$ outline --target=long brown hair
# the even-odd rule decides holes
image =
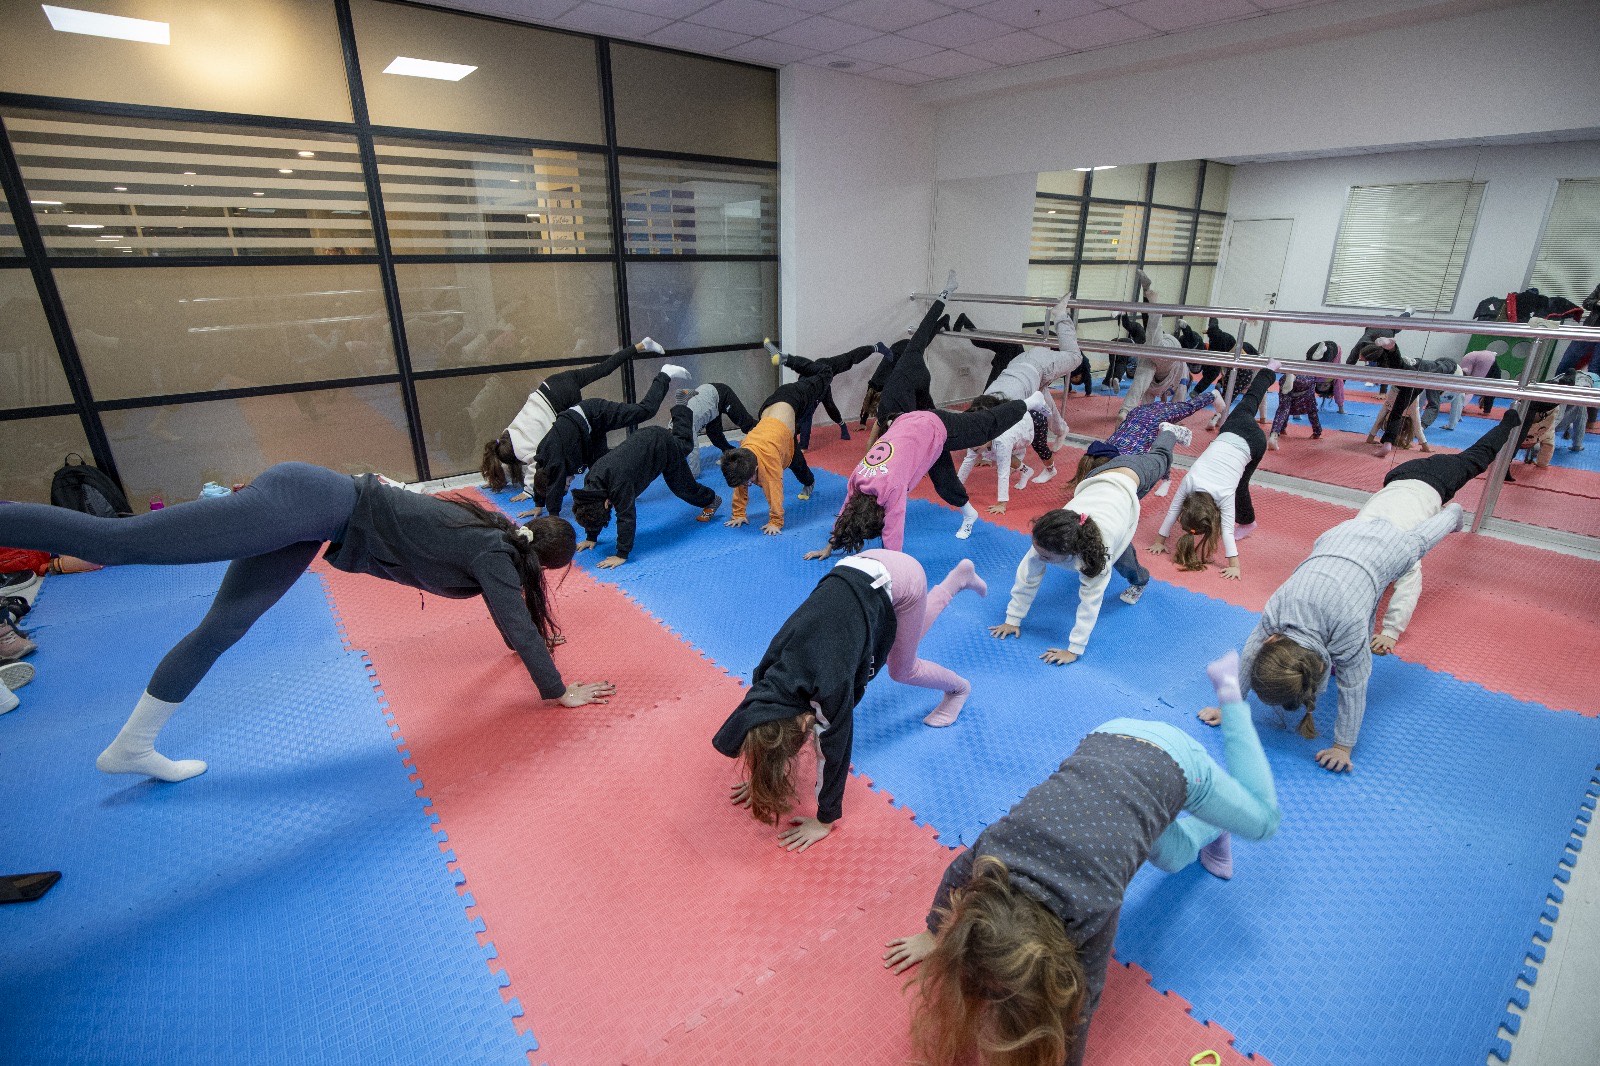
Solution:
[[[919,985],[911,1035],[924,1061],[932,1066],[949,1066],[970,1062],[974,1054],[993,1066],[1058,1066],[1067,1057],[1089,990],[1076,945],[1067,936],[1061,921],[1040,903],[1016,888],[1003,861],[982,855],[974,863],[970,880],[937,912],[940,928],[936,945],[910,983]]]
[[[851,495],[838,514],[830,535],[829,544],[831,549],[853,554],[863,550],[867,541],[882,537],[886,514],[885,508],[875,497],[859,492]]]
[[[1291,710],[1303,706],[1306,712],[1298,727],[1299,734],[1310,740],[1318,735],[1314,719],[1317,695],[1327,677],[1327,665],[1320,655],[1287,637],[1281,637],[1263,644],[1252,666],[1250,686],[1264,702]]]
[[[1174,551],[1174,560],[1179,569],[1187,571],[1204,570],[1212,560],[1221,537],[1222,518],[1221,511],[1214,497],[1208,492],[1197,490],[1189,493],[1180,507],[1177,518],[1181,533]]]
[[[499,530],[515,550],[516,563],[530,617],[547,646],[553,646],[561,634],[550,607],[544,571],[569,566],[575,553],[576,535],[570,523],[558,516],[546,516],[534,519],[520,527],[502,514],[463,496],[448,494],[438,497],[459,507],[469,516],[468,520],[457,524],[458,527],[477,526]]]
[[[1035,545],[1054,555],[1076,557],[1081,572],[1091,578],[1103,573],[1109,560],[1106,544],[1095,520],[1077,512],[1062,508],[1049,511],[1035,519],[1032,529],[1032,540]]]
[[[485,444],[481,457],[480,472],[490,490],[494,492],[503,491],[508,484],[520,484],[523,479],[523,465],[518,461],[512,448],[508,435],[503,434]]]
[[[1112,456],[1092,456],[1086,452],[1079,459],[1074,477],[1065,488],[1066,495],[1070,496],[1075,492],[1078,485],[1083,481],[1094,474],[1097,470],[1111,461]]]
[[[741,746],[740,757],[747,775],[751,814],[759,821],[776,826],[781,817],[794,807],[797,797],[793,771],[793,764],[809,735],[804,714],[766,722],[749,729]]]

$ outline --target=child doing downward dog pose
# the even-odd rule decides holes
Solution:
[[[1399,464],[1386,475],[1383,488],[1371,496],[1358,513],[1358,519],[1382,519],[1406,531],[1437,515],[1460,487],[1488,468],[1513,435],[1521,420],[1515,411],[1507,411],[1499,424],[1460,454],[1432,456]],[[1377,632],[1370,637],[1371,651],[1381,655],[1390,653],[1410,621],[1420,597],[1422,578],[1420,558],[1394,582],[1393,591]]]
[[[925,931],[889,942],[883,959],[897,974],[921,962],[911,1031],[923,1063],[950,1066],[974,1061],[1021,1066],[1075,1066],[1083,1062],[1086,1039],[1103,987],[1126,887],[1144,861],[1173,873],[1196,861],[1224,880],[1233,875],[1228,833],[1263,841],[1275,833],[1280,816],[1271,769],[1240,693],[1236,652],[1207,667],[1221,703],[1226,771],[1190,736],[1165,723],[1122,718],[1100,725],[1045,782],[1036,786],[949,865],[939,886]]]
[[[612,374],[637,353],[664,354],[664,349],[649,337],[630,348],[622,348],[597,364],[552,374],[532,392],[511,425],[497,438],[484,446],[480,471],[492,491],[499,492],[511,481],[521,482],[523,490],[513,497],[513,502],[520,502],[532,496],[537,447],[561,412],[581,402],[583,388]],[[687,370],[669,364],[662,369],[673,377],[687,377]]]
[[[1017,471],[1016,488],[1020,490],[1031,482],[1043,484],[1057,475],[1049,439],[1047,410],[1054,412],[1054,405],[1043,393],[1037,392],[1027,399],[1027,414],[988,444],[968,449],[957,475],[963,487],[980,457],[994,463],[998,477],[996,503],[987,508],[991,514],[1004,513],[1009,499],[1010,480],[1013,469]],[[1003,403],[997,396],[985,395],[974,399],[968,411],[990,409]],[[1031,437],[1032,447],[1043,465],[1038,472],[1026,464],[1023,456]]]
[[[1279,437],[1286,429],[1290,418],[1297,415],[1303,415],[1309,418],[1312,429],[1311,440],[1321,439],[1322,431],[1319,413],[1319,389],[1324,379],[1299,374],[1283,374],[1279,390],[1279,399],[1267,445],[1273,450],[1279,450]]]
[[[139,773],[167,781],[182,781],[205,771],[201,760],[169,760],[153,749],[159,731],[215,663],[300,577],[327,541],[326,561],[343,572],[370,574],[452,599],[482,596],[500,633],[521,658],[541,696],[573,707],[601,701],[616,690],[609,682],[564,684],[548,650],[563,640],[550,612],[543,571],[569,565],[576,540],[567,521],[547,516],[519,526],[499,514],[465,501],[426,495],[383,484],[375,475],[352,477],[300,462],[274,465],[237,493],[202,499],[127,518],[100,518],[62,508],[18,503],[0,507],[0,544],[65,554],[106,565],[144,564],[165,565],[232,561],[205,619],[163,658],[128,721],[95,765],[105,773]]]
[[[799,852],[826,836],[840,816],[852,749],[853,712],[879,668],[886,662],[893,680],[946,693],[925,721],[934,727],[953,723],[971,690],[970,683],[949,670],[916,656],[919,642],[953,596],[966,588],[987,594],[969,559],[961,561],[934,590],[927,590],[924,568],[912,557],[895,551],[875,550],[840,559],[774,637],[754,673],[747,695],[714,736],[712,745],[725,756],[740,760],[746,777],[730,791],[734,804],[748,807],[757,820],[774,825],[795,806],[794,761],[807,740],[816,737],[819,760],[816,818],[794,817],[778,837],[782,847]]]
[[[1227,562],[1222,577],[1237,580],[1241,574],[1236,540],[1253,530],[1256,519],[1249,489],[1250,479],[1268,448],[1266,439],[1253,416],[1274,379],[1272,373],[1256,373],[1247,391],[1238,400],[1217,437],[1196,460],[1179,488],[1158,531],[1158,539],[1147,549],[1153,554],[1164,554],[1174,522],[1183,528],[1173,557],[1182,570],[1202,570],[1208,565],[1220,540]],[[1275,371],[1280,364],[1272,360],[1268,368]]]
[[[831,385],[832,370],[823,366],[815,374],[781,386],[761,405],[759,421],[746,433],[739,447],[723,453],[722,470],[725,481],[734,490],[731,517],[723,524],[734,527],[746,525],[750,481],[757,481],[767,498],[769,517],[761,530],[767,536],[781,533],[784,523],[784,499],[783,474],[786,467],[794,473],[802,485],[799,500],[809,499],[816,480],[796,442],[796,428],[802,419],[807,418]]]
[[[608,570],[626,563],[636,538],[636,500],[657,477],[662,477],[675,496],[701,511],[696,520],[704,523],[713,517],[722,499],[694,478],[685,459],[694,446],[693,426],[694,411],[683,403],[671,408],[672,428],[647,427],[636,432],[594,464],[587,475],[583,487],[573,491],[573,517],[586,530],[586,539],[576,546],[579,552],[592,548],[615,510],[617,522],[616,551],[595,565]]]
[[[850,370],[876,352],[874,345],[861,346],[840,355],[818,360],[812,360],[780,352],[768,338],[763,342],[775,366],[786,366],[802,378],[813,376],[825,367],[836,377]],[[820,398],[819,403],[838,426],[842,440],[850,440],[849,428],[834,400],[830,384]],[[815,406],[811,411],[801,413],[797,432],[801,450],[809,449]]]
[[[1264,702],[1290,710],[1306,708],[1299,730],[1307,739],[1317,735],[1314,714],[1318,695],[1333,670],[1339,693],[1333,745],[1316,753],[1317,763],[1333,772],[1349,770],[1365,707],[1372,652],[1371,630],[1383,591],[1414,568],[1426,552],[1461,527],[1463,508],[1448,500],[1491,462],[1519,424],[1513,411],[1505,419],[1472,448],[1455,456],[1438,456],[1397,465],[1385,478],[1385,486],[1355,518],[1331,528],[1314,542],[1312,553],[1270,597],[1242,652],[1244,691],[1254,690]],[[1412,593],[1397,587],[1396,595],[1408,615],[1403,598]],[[1214,715],[1201,717],[1214,725]]]
[[[1072,488],[1119,455],[1144,454],[1155,440],[1163,423],[1177,424],[1206,407],[1214,407],[1219,416],[1227,411],[1222,395],[1216,391],[1197,395],[1181,402],[1153,401],[1135,408],[1106,440],[1092,442],[1080,458]]]
[[[989,629],[998,640],[1017,635],[1041,584],[1047,565],[1071,566],[1080,573],[1080,601],[1067,649],[1049,648],[1040,658],[1053,665],[1071,664],[1082,655],[1092,634],[1109,580],[1108,564],[1130,583],[1120,598],[1127,604],[1136,604],[1151,576],[1139,563],[1132,541],[1139,517],[1139,501],[1170,471],[1174,442],[1188,443],[1192,436],[1186,427],[1162,424],[1161,432],[1148,454],[1126,455],[1111,460],[1079,485],[1067,507],[1042,514],[1033,524],[1032,545],[1019,564],[1004,623]]]
[[[963,521],[955,536],[963,539],[971,535],[977,516],[948,452],[955,449],[977,447],[994,439],[1008,427],[1026,419],[1027,407],[1020,399],[984,409],[953,412],[932,409],[927,394],[930,379],[923,356],[927,344],[935,334],[943,303],[936,300],[894,366],[880,399],[879,427],[884,427],[849,478],[845,502],[836,519],[827,548],[805,553],[808,559],[826,558],[834,551],[858,552],[869,539],[881,537],[886,548],[897,551],[903,548],[906,505],[909,493],[926,474],[941,499],[962,511]],[[911,406],[925,401],[930,407],[921,409]]]
[[[570,480],[603,457],[609,451],[608,434],[614,431],[638,425],[654,417],[665,398],[668,387],[674,379],[670,371],[685,373],[682,368],[670,365],[656,375],[642,402],[627,404],[599,398],[587,398],[561,412],[537,448],[533,480],[533,500],[539,513],[559,515]]]

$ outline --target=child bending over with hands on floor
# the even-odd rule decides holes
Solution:
[[[911,1032],[924,1063],[940,1066],[980,1062],[1010,1066],[1080,1066],[1092,1017],[1098,1007],[1126,888],[1144,861],[1174,873],[1198,859],[1208,871],[1225,880],[1233,875],[1229,833],[1264,841],[1276,832],[1280,816],[1271,769],[1241,694],[1236,652],[1207,667],[1221,704],[1226,770],[1186,733],[1164,723],[1120,718],[1096,728],[1049,778],[1034,788],[950,864],[939,886],[925,931],[888,942],[883,963],[898,974],[920,963]]]

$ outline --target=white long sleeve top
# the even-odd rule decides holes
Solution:
[[[1075,654],[1083,654],[1096,623],[1113,568],[1111,562],[1119,557],[1131,543],[1139,519],[1139,502],[1136,483],[1122,472],[1109,471],[1081,482],[1065,510],[1093,518],[1105,541],[1108,561],[1100,574],[1092,577],[1082,572],[1075,557],[1053,564],[1079,570],[1079,604],[1067,647]],[[1027,616],[1048,565],[1031,546],[1018,566],[1006,616],[1007,623],[1019,626]]]
[[[1221,433],[1205,450],[1191,467],[1174,496],[1158,532],[1163,539],[1170,534],[1184,500],[1194,491],[1208,492],[1216,501],[1222,517],[1221,539],[1225,557],[1234,558],[1238,555],[1235,537],[1235,498],[1240,479],[1251,458],[1249,445],[1235,433]]]
[[[1025,453],[1034,433],[1033,412],[1045,413],[1051,405],[1041,392],[1035,392],[1027,401],[1028,413],[989,443],[967,451],[958,472],[959,481],[964,485],[979,459],[988,459],[993,462],[997,472],[996,500],[1005,504],[1009,499],[1011,466],[1013,457]]]

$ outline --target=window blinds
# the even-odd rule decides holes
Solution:
[[[1480,206],[1484,182],[1446,181],[1351,187],[1337,238],[1324,302],[1331,306],[1402,308],[1408,305],[1426,311],[1449,312],[1455,304],[1462,269]]]
[[[1600,178],[1559,180],[1555,198],[1541,237],[1530,275],[1529,284],[1548,296],[1561,296],[1580,304],[1600,282]]]

